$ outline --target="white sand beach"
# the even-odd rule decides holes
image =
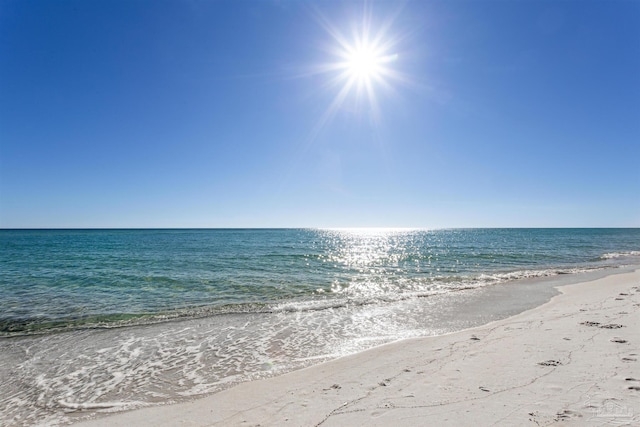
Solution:
[[[542,306],[494,323],[444,336],[405,340],[273,378],[241,384],[222,392],[192,402],[136,410],[77,424],[83,426],[409,426],[427,425],[450,426],[479,425],[640,425],[640,270],[630,273],[617,274],[593,281],[560,287],[561,294]]]

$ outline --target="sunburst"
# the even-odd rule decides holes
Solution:
[[[351,27],[351,33],[346,33],[340,30],[321,14],[317,14],[320,23],[332,39],[332,46],[327,50],[333,59],[316,67],[313,73],[327,75],[326,87],[335,92],[335,96],[319,122],[315,133],[327,123],[344,105],[350,99],[355,102],[357,112],[370,115],[377,122],[380,118],[380,109],[378,93],[382,90],[387,91],[393,88],[393,83],[407,80],[395,67],[399,58],[397,50],[399,37],[392,35],[391,29],[393,22],[393,17],[374,29],[371,10],[365,10],[359,23]]]

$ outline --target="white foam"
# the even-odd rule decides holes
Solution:
[[[604,260],[614,259],[618,258],[636,256],[640,256],[640,251],[629,251],[625,252],[615,252],[602,254],[600,258]]]
[[[7,409],[0,416],[0,421],[15,420],[14,424],[36,424],[42,420],[51,425],[68,423],[70,411],[87,413],[117,411],[172,401],[178,401],[218,391],[242,381],[270,376],[402,338],[433,334],[441,325],[442,313],[455,313],[458,308],[452,301],[461,301],[467,293],[453,290],[483,287],[509,280],[558,274],[558,270],[532,270],[437,281],[429,279],[411,284],[404,293],[356,297],[338,295],[317,300],[290,302],[277,305],[270,312],[229,314],[128,328],[73,332],[20,339],[21,347],[10,359],[5,345],[11,341],[0,342],[0,351],[20,390],[20,395],[7,404],[13,397],[0,390],[1,401]]]
[[[143,402],[87,402],[83,403],[73,402],[68,402],[64,400],[60,400],[56,403],[62,407],[65,408],[77,410],[104,409],[118,408],[123,409],[134,406],[143,406]]]

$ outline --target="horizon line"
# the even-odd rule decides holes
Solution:
[[[636,229],[640,228],[639,226],[506,226],[502,227],[498,226],[461,226],[439,227],[400,227],[378,226],[341,226],[337,227],[331,226],[313,226],[271,227],[251,227],[246,227],[0,227],[0,231],[33,231],[58,230],[62,231],[67,230],[372,230],[419,231],[442,230],[462,230],[485,229]]]

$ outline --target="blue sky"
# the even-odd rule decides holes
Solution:
[[[640,1],[417,1],[413,2],[197,1],[57,1],[1,0],[0,5],[0,227],[363,227],[640,226]],[[384,51],[376,56],[377,70],[367,71],[373,97],[358,89],[365,81],[344,64],[353,62],[350,56],[340,57],[341,47],[353,47],[368,28],[370,50],[376,36]]]

